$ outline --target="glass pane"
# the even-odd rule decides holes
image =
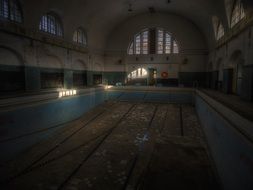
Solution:
[[[1,0],[0,3],[0,16],[4,18],[8,18],[9,16],[9,10],[8,1],[6,0]]]
[[[40,23],[39,28],[41,31],[46,31],[47,27],[47,21],[45,20],[47,20],[46,16],[42,16]]]
[[[142,33],[142,44],[143,42],[142,47],[143,45],[142,49],[142,53],[144,54],[148,54],[148,45],[149,47],[148,40],[148,31],[146,31]]]
[[[73,41],[76,42],[77,42],[77,40],[78,36],[77,31],[75,31],[73,37]]]
[[[162,30],[158,30],[157,45],[157,53],[159,54],[163,54],[164,45],[163,40],[164,42],[164,31]]]
[[[63,32],[62,29],[61,24],[57,22],[56,25],[56,29],[57,33],[55,33],[59,36],[63,36]]]
[[[177,54],[178,52],[179,54],[179,48],[177,43],[174,39],[173,44],[173,53]]]
[[[83,42],[83,32],[80,30],[78,30],[78,43],[82,44]]]
[[[132,42],[129,48],[128,54],[133,55],[134,53],[133,46],[133,42]]]
[[[133,71],[129,74],[128,74],[127,78],[130,79],[143,78],[147,76],[147,70],[143,68],[138,68],[138,69]]]
[[[52,34],[56,34],[56,30],[57,26],[56,25],[56,21],[54,17],[50,16],[49,15],[49,20],[48,18],[50,29],[50,33]]]
[[[135,42],[135,54],[140,54],[141,52],[141,39],[139,34],[137,37],[136,35]]]
[[[170,54],[171,52],[171,38],[170,34],[166,33],[165,46],[165,52],[166,54]]]
[[[10,20],[17,21],[17,22],[21,22],[21,13],[17,4],[15,4],[17,3],[13,1],[9,1],[10,5]]]
[[[136,70],[132,72],[132,78],[136,78],[137,76],[137,71]]]
[[[59,22],[54,16],[50,15],[44,15],[46,16],[42,16],[40,23],[39,28],[41,31],[47,32],[51,34],[59,36],[63,36],[63,33],[61,25]]]
[[[243,7],[241,3],[240,2],[239,0],[236,4],[232,13],[231,20],[231,27],[235,26],[237,23],[245,17],[245,12]]]
[[[241,15],[240,19],[243,19],[245,16],[245,12],[243,7],[241,3],[240,8]]]
[[[22,16],[20,8],[15,0],[0,0],[0,17],[11,20],[12,21],[18,22],[21,23],[22,21]]]
[[[73,41],[80,44],[85,45],[86,45],[86,37],[84,31],[81,29],[79,29],[75,31]]]
[[[142,76],[146,76],[147,74],[147,70],[143,68],[142,69]]]
[[[224,28],[222,24],[220,23],[219,23],[217,31],[217,40],[218,40],[224,36]]]

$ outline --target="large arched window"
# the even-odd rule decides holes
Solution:
[[[24,22],[23,21],[21,8],[17,0],[0,0],[0,16],[3,20],[4,19],[17,22],[20,23]]]
[[[128,54],[148,54],[149,44],[149,32],[148,30],[144,30],[144,31],[140,33],[135,35],[134,41],[130,44],[128,52]]]
[[[62,25],[59,19],[53,14],[47,14],[43,16],[42,17],[40,21],[39,28],[40,32],[41,31],[54,35],[62,37],[63,36],[63,32]]]
[[[173,53],[175,54],[179,53],[179,47],[177,41],[172,37],[170,33],[162,29],[145,29],[140,33],[136,34],[133,41],[130,44],[128,50],[128,54],[131,55],[137,55],[144,54],[142,55],[151,54],[169,54]]]
[[[225,34],[224,29],[224,28],[221,22],[219,22],[216,29],[216,38],[217,40],[221,39],[224,35]]]
[[[76,43],[86,46],[87,44],[87,38],[86,34],[82,28],[78,28],[74,33],[73,37],[73,41]]]
[[[237,0],[234,5],[233,10],[231,16],[231,27],[233,27],[242,20],[245,16],[245,12],[243,6],[240,1],[241,0]]]

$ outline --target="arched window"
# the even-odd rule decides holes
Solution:
[[[170,33],[162,29],[146,29],[140,33],[136,34],[133,41],[130,44],[128,50],[128,54],[131,55],[138,55],[142,54],[144,55],[157,53],[158,54],[169,54],[173,53],[175,54],[179,53],[179,47],[177,41],[172,37]]]
[[[0,0],[0,16],[3,20],[4,19],[17,22],[20,23],[23,21],[21,8],[17,0]]]
[[[47,14],[43,16],[42,17],[40,21],[39,28],[40,32],[41,31],[54,35],[62,37],[63,35],[63,31],[62,26],[60,21],[55,15],[51,14]]]
[[[217,40],[221,39],[224,35],[225,34],[224,29],[224,28],[221,22],[219,22],[216,29],[216,38]]]
[[[87,38],[85,33],[83,29],[79,28],[74,32],[73,39],[73,41],[79,44],[86,46],[87,44]]]
[[[148,54],[149,44],[149,32],[148,30],[144,30],[144,31],[140,33],[135,35],[134,41],[132,42],[131,43],[128,50],[128,54],[132,55],[135,54]]]
[[[174,54],[178,54],[179,52],[179,47],[177,41],[172,37],[170,33],[162,29],[158,29],[157,32],[157,54],[169,54],[173,53]]]
[[[135,70],[130,73],[129,73],[127,77],[129,81],[135,79],[139,78],[143,78],[147,77],[148,74],[146,69],[142,68],[139,68]]]
[[[243,6],[240,1],[241,0],[237,0],[234,5],[233,10],[231,16],[231,27],[233,27],[242,20],[245,16],[245,12]]]

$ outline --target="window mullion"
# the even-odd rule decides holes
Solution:
[[[171,53],[174,54],[174,39],[175,38],[171,37]]]
[[[142,54],[142,33],[140,33],[140,54]]]
[[[81,43],[79,41],[79,35],[80,37],[79,30],[77,30],[77,41],[76,39],[77,43]]]
[[[136,55],[136,37],[135,35],[133,42],[133,54]]]
[[[164,30],[163,39],[163,54],[167,53],[166,52],[166,32]]]

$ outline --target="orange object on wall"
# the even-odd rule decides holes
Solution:
[[[161,77],[165,79],[166,78],[168,78],[168,72],[162,72],[161,75]]]

